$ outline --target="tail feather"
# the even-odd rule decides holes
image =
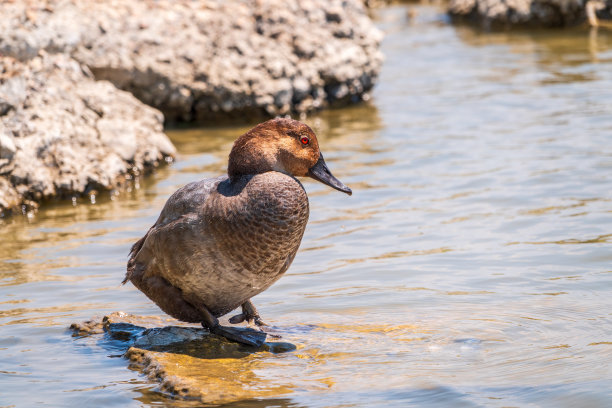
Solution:
[[[136,264],[135,260],[136,256],[142,248],[148,234],[139,239],[131,248],[129,255],[129,259],[127,265],[127,271],[124,279],[121,284],[127,283],[131,278],[135,268]]]

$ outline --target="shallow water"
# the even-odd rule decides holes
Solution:
[[[376,18],[387,35],[382,47],[387,57],[380,81],[367,105],[327,112],[307,120],[317,132],[328,164],[336,176],[354,189],[351,198],[314,182],[304,181],[311,198],[311,218],[298,256],[286,276],[254,300],[261,313],[298,350],[282,354],[257,353],[241,359],[212,360],[209,367],[225,377],[229,388],[243,390],[245,399],[229,405],[238,407],[505,406],[612,407],[612,33],[582,30],[484,34],[449,25],[438,9],[418,5],[413,19],[405,6],[377,10]],[[0,406],[193,406],[192,402],[171,399],[155,391],[155,384],[128,368],[119,351],[91,340],[71,338],[68,324],[120,310],[135,314],[160,315],[160,311],[132,286],[120,287],[128,248],[154,221],[167,196],[186,182],[223,173],[231,143],[246,127],[194,129],[169,132],[181,154],[176,163],[139,182],[132,191],[69,205],[52,205],[34,214],[0,221]]]

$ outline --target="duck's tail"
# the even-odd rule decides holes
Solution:
[[[148,234],[139,239],[131,248],[129,255],[129,259],[127,265],[127,271],[125,277],[122,282],[122,285],[128,282],[131,278],[134,272],[136,266],[136,262],[135,260],[136,256],[139,252],[143,246],[145,241]]]

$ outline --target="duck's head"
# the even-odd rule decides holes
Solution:
[[[276,118],[262,123],[247,132],[236,140],[229,156],[228,173],[231,179],[244,175],[250,175],[264,173],[270,171],[276,171],[297,177],[308,176],[347,194],[352,195],[352,190],[331,174],[320,152],[316,136],[310,127],[296,120],[281,118]]]

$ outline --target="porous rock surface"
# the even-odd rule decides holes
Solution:
[[[106,79],[164,113],[168,120],[199,121],[236,117],[270,116],[292,112],[306,112],[330,105],[360,100],[374,84],[382,62],[379,46],[382,35],[369,19],[360,0],[213,0],[201,1],[179,0],[137,1],[109,0],[48,0],[40,1],[2,3],[1,11],[7,18],[0,19],[0,52],[25,58],[43,49],[52,52],[65,51],[90,68],[97,79]]]
[[[60,54],[53,55],[40,51],[29,59],[19,60],[10,56],[0,56],[0,214],[23,205],[32,206],[46,198],[72,196],[102,189],[107,190],[113,189],[130,177],[158,165],[165,158],[174,155],[175,149],[163,132],[163,117],[160,112],[143,104],[127,92],[119,90],[107,81],[96,81],[88,70],[69,56]]]
[[[70,328],[74,336],[86,340],[93,340],[94,347],[107,347],[113,351],[124,350],[124,356],[129,362],[130,368],[139,370],[157,385],[157,390],[172,396],[194,400],[207,404],[219,404],[270,396],[276,396],[291,392],[291,388],[278,379],[272,380],[258,377],[255,371],[265,364],[257,353],[279,353],[296,350],[294,346],[288,343],[265,343],[259,348],[248,347],[211,334],[201,327],[187,326],[173,319],[150,316],[136,316],[120,312],[116,312],[101,319],[93,319],[85,322],[72,324]]]
[[[456,19],[476,23],[486,28],[497,27],[523,26],[530,27],[566,27],[586,23],[587,17],[585,5],[590,1],[597,3],[595,7],[597,16],[602,19],[609,19],[612,6],[611,0],[450,0],[448,8],[450,15]]]

